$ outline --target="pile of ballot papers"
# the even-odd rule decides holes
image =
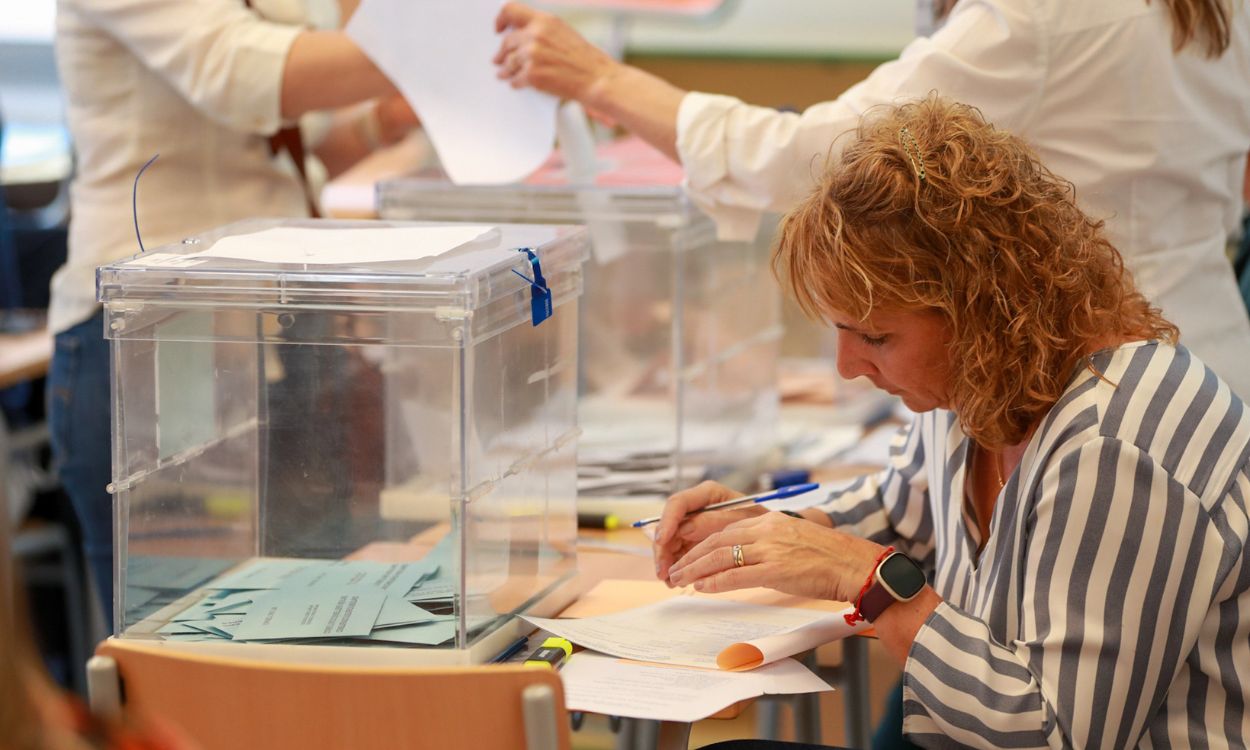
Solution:
[[[643,719],[690,722],[705,718],[737,702],[759,696],[823,692],[833,690],[823,679],[792,657],[864,630],[865,624],[848,625],[845,608],[813,609],[785,606],[767,606],[703,596],[666,594],[666,598],[645,605],[582,618],[562,619],[525,617],[545,634],[555,634],[587,649],[573,654],[561,671],[568,709]],[[604,582],[585,597],[627,601],[638,583],[664,588],[659,582]]]
[[[344,645],[393,644],[436,646],[454,638],[458,622],[450,610],[456,587],[436,554],[423,560],[414,562],[264,558],[250,560],[208,580],[195,590],[203,595],[156,630],[159,635],[178,641],[228,641],[262,643],[315,643]],[[159,592],[145,604],[159,603],[161,587],[132,585],[127,588],[128,596],[147,590]],[[474,617],[471,626],[479,626],[488,618]],[[209,568],[201,566],[197,575]]]

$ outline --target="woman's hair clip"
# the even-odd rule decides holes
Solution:
[[[926,180],[926,173],[919,146],[907,127],[903,127],[900,131],[900,139],[911,163],[920,181]]]

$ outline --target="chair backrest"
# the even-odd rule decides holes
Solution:
[[[497,750],[569,750],[569,724],[559,677],[554,672],[511,665],[471,667],[393,668],[298,665],[191,653],[150,643],[110,639],[99,647],[90,671],[93,710],[109,713],[110,689],[107,674],[111,668],[119,678],[125,709],[175,724],[204,750],[238,750],[246,748],[317,750],[405,750],[411,748],[487,748]]]

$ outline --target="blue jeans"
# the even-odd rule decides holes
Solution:
[[[48,416],[51,446],[59,480],[69,497],[81,527],[85,559],[93,577],[107,621],[111,626],[113,609],[113,502],[106,489],[111,479],[111,423],[108,343],[103,336],[103,313],[98,311],[92,318],[56,335],[54,353],[48,378]]]

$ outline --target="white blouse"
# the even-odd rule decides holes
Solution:
[[[144,174],[138,186],[138,222],[148,249],[227,223],[255,216],[307,216],[302,189],[288,166],[271,156],[266,137],[280,128],[280,93],[286,55],[308,17],[305,0],[256,0],[254,13],[240,0],[58,0],[56,53],[77,160],[77,174],[72,183],[68,261],[53,278],[49,327],[59,332],[89,317],[95,310],[95,267],[139,251],[130,206],[136,172],[156,153],[161,156]]]
[[[883,65],[836,100],[818,104],[799,114],[749,106],[733,98],[695,93],[685,96],[678,116],[678,149],[693,199],[716,219],[724,237],[750,237],[762,211],[786,211],[812,189],[828,155],[836,155],[862,114],[874,106],[919,98],[933,91],[978,107],[990,122],[1026,137],[1049,168],[1076,185],[1078,203],[1095,218],[1106,219],[1111,240],[1123,254],[1141,289],[1182,331],[1182,341],[1245,397],[1250,398],[1250,320],[1239,297],[1224,247],[1241,214],[1241,183],[1250,142],[1250,7],[1235,2],[1231,48],[1217,60],[1206,59],[1199,42],[1174,55],[1171,22],[1164,2],[1141,0],[959,0],[943,29],[910,43],[898,60]]]
[[[1183,348],[1140,341],[1093,355],[1105,381],[1082,367],[1031,439],[1019,465],[998,497],[984,548],[978,557],[979,533],[964,501],[970,442],[949,410],[923,413],[895,443],[889,469],[835,494],[822,506],[838,528],[903,550],[928,568],[934,588],[944,600],[919,630],[904,668],[904,730],[921,746],[1006,748],[1247,747],[1250,737],[1250,412],[1212,372]]]

